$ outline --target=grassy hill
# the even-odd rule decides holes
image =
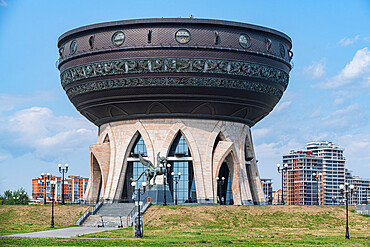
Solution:
[[[350,240],[345,240],[345,207],[341,206],[165,206],[151,206],[145,214],[145,240],[132,240],[132,228],[122,229],[87,235],[80,238],[67,240],[53,240],[52,245],[92,245],[96,246],[119,245],[148,245],[152,246],[185,245],[216,245],[223,246],[227,245],[244,246],[277,246],[288,245],[311,246],[327,245],[334,246],[370,246],[370,217],[357,214],[353,211],[354,207],[350,207]],[[27,240],[15,238],[11,240],[0,240],[0,245],[51,245],[50,240],[42,239]],[[78,206],[58,206],[73,209],[76,216],[84,210],[78,211]],[[38,208],[31,206],[31,210]],[[66,220],[65,225],[69,224]]]
[[[0,236],[4,235],[45,230],[50,229],[51,215],[52,208],[51,205],[0,205]],[[67,227],[75,224],[76,222],[89,206],[81,205],[54,205],[54,215],[55,228]]]

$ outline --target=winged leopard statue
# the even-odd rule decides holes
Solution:
[[[149,189],[154,185],[155,185],[156,177],[159,175],[163,175],[166,171],[166,167],[167,161],[166,157],[161,157],[159,152],[157,156],[157,162],[158,166],[156,168],[150,160],[144,159],[140,153],[138,154],[141,165],[142,164],[147,167],[149,167],[147,169],[143,171],[137,179],[130,178],[131,181],[138,181],[145,173],[146,178],[146,182],[148,186],[148,190]],[[153,184],[149,183],[153,178]],[[164,165],[161,167],[158,165],[160,164]]]

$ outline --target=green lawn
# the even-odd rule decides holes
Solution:
[[[178,245],[182,246],[199,245],[222,246],[226,245],[245,246],[282,246],[287,245],[310,246],[370,246],[370,218],[356,213],[351,206],[350,219],[350,240],[345,240],[345,208],[341,206],[165,206],[152,206],[145,214],[145,240],[132,240],[132,228],[122,229],[92,234],[73,239],[34,239],[6,238],[0,239],[0,246],[32,245],[43,246],[106,246],[129,245],[142,245],[159,246]]]
[[[46,230],[50,230],[51,216],[51,205],[0,205],[0,236],[19,233],[23,233]],[[75,226],[75,223],[89,206],[73,205],[55,205],[55,228],[61,228]]]

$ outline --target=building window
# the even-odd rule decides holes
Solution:
[[[138,156],[139,152],[143,157],[147,157],[147,151],[146,146],[143,139],[141,135],[139,135],[136,140],[131,151],[129,156],[130,160],[127,163],[127,167],[125,176],[124,187],[123,189],[121,199],[122,197],[123,202],[131,202],[132,200],[132,191],[131,182],[130,178],[136,179],[140,176],[143,171],[147,169],[147,167],[142,165],[139,161]],[[136,189],[138,189],[140,185],[141,187],[142,182],[146,181],[146,178],[144,174],[136,183],[137,183]]]
[[[174,189],[175,189],[175,185],[173,180],[173,176],[169,176],[168,182],[173,198],[177,195],[178,203],[193,203],[197,202],[196,189],[194,175],[193,166],[192,161],[188,159],[191,155],[188,145],[184,137],[179,132],[175,138],[170,148],[170,151],[168,157],[170,165],[171,163],[170,173],[174,172],[175,176],[181,171],[181,178],[177,186],[176,195]]]

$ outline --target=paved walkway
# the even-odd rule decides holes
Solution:
[[[58,229],[43,231],[29,233],[17,234],[1,236],[2,237],[18,237],[39,238],[69,238],[81,235],[94,233],[106,231],[111,230],[116,230],[119,228],[107,227],[102,228],[88,227],[70,227],[68,228]]]

